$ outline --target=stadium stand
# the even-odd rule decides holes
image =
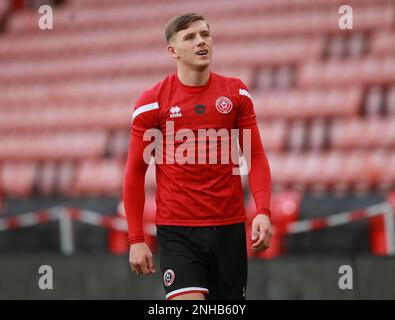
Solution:
[[[0,51],[0,188],[5,197],[27,198],[34,197],[120,197],[124,165],[128,149],[132,105],[140,93],[174,70],[173,61],[166,54],[163,30],[168,19],[181,12],[198,11],[207,17],[216,43],[213,68],[218,73],[240,77],[251,90],[262,139],[270,162],[275,191],[291,189],[320,194],[342,194],[387,192],[395,186],[395,2],[390,0],[348,0],[354,11],[354,30],[339,30],[338,0],[252,0],[186,1],[168,0],[165,7],[160,0],[69,0],[54,9],[54,30],[40,30],[37,25],[37,10],[27,9],[10,12],[10,0],[0,2]],[[150,193],[148,201],[153,202],[155,173],[151,166],[147,176],[146,186]]]

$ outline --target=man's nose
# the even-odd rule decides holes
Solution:
[[[198,42],[198,46],[202,46],[206,44],[206,41],[199,35],[197,38]]]

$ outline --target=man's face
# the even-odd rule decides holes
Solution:
[[[173,58],[177,59],[184,64],[195,69],[204,69],[211,63],[213,48],[213,43],[208,26],[203,20],[193,21],[187,29],[181,30],[175,34],[173,36],[168,47],[168,50],[171,54]]]

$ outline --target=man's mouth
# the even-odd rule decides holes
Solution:
[[[202,56],[203,55],[207,55],[208,54],[208,50],[201,50],[197,52],[196,53],[196,54]]]

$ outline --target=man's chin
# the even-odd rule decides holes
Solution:
[[[210,61],[206,61],[208,62],[203,62],[205,63],[201,62],[196,64],[195,67],[196,70],[203,71],[209,67],[210,65]]]

